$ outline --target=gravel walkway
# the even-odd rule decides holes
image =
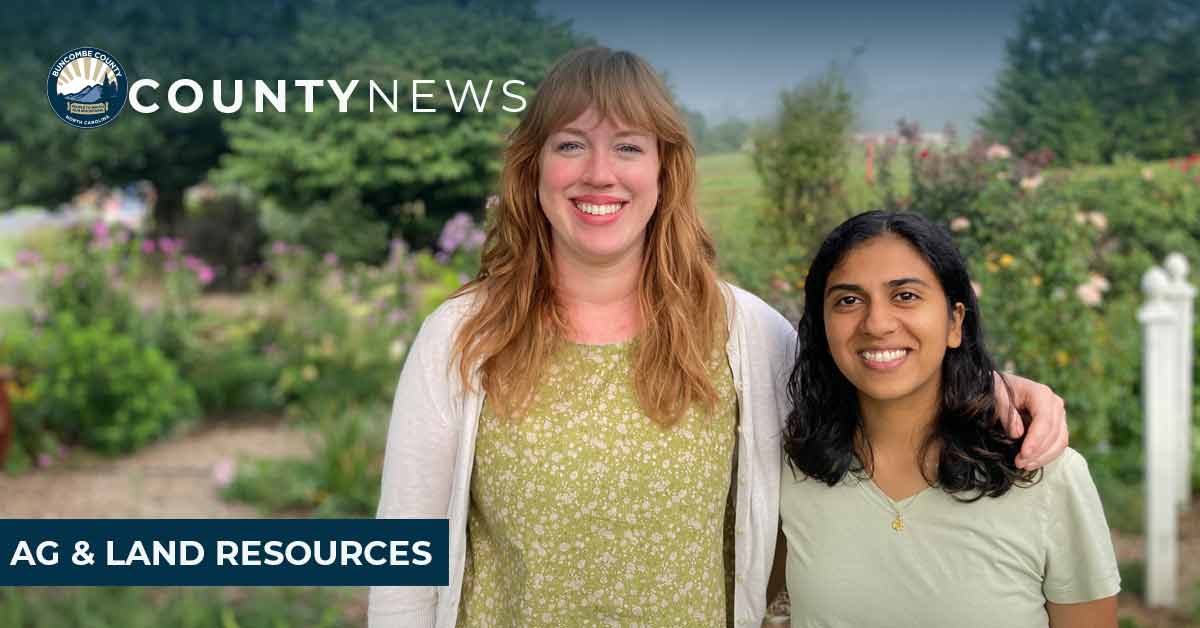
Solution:
[[[309,450],[305,434],[273,417],[252,417],[207,425],[192,433],[154,444],[129,456],[111,460],[72,453],[66,461],[42,470],[31,471],[16,477],[0,473],[0,517],[13,518],[189,518],[196,517],[235,518],[260,516],[252,506],[226,502],[220,496],[215,476],[230,470],[228,465],[242,457],[281,457],[306,454]]]

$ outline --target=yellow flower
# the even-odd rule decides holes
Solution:
[[[989,260],[985,262],[985,267],[988,272],[993,273],[997,271],[999,267],[998,268],[997,264]]]
[[[1059,367],[1063,367],[1067,366],[1070,362],[1070,358],[1069,354],[1064,351],[1059,350],[1055,354],[1055,360]]]
[[[1014,261],[1014,257],[1012,255],[1005,253],[999,259],[999,266],[1002,268],[1009,268]]]
[[[1042,286],[1043,281],[1040,275],[1035,274],[1031,278],[1031,283],[1035,286]]]
[[[5,383],[9,399],[13,401],[22,401],[27,400],[32,397],[32,392],[23,388],[15,381],[10,381]]]
[[[301,376],[304,381],[309,382],[314,381],[320,375],[318,370],[313,364],[306,364],[301,371]]]

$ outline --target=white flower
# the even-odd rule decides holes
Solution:
[[[1032,191],[1037,189],[1042,184],[1043,180],[1042,176],[1039,174],[1032,177],[1023,178],[1019,183],[1020,189],[1027,191]]]
[[[1090,273],[1088,284],[1093,286],[1102,293],[1107,292],[1110,287],[1109,281],[1104,276],[1097,273]]]
[[[1007,159],[1011,157],[1011,151],[1006,145],[998,144],[993,144],[988,147],[985,154],[988,160]]]
[[[1102,302],[1102,293],[1099,287],[1091,283],[1077,285],[1076,291],[1076,295],[1081,302],[1090,307],[1096,307]]]
[[[1153,180],[1154,175],[1152,169],[1148,166],[1141,169],[1141,176],[1145,181],[1149,181]]]
[[[1101,231],[1106,230],[1108,223],[1106,215],[1098,211],[1094,211],[1087,214],[1088,221],[1097,229]]]
[[[953,219],[950,223],[950,230],[954,232],[959,232],[964,231],[970,228],[970,220],[964,216],[960,216]]]

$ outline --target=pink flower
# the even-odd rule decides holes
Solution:
[[[107,239],[109,236],[109,230],[108,226],[105,222],[101,221],[94,224],[92,230],[93,239],[100,240]]]
[[[954,232],[961,232],[970,228],[970,223],[969,219],[963,216],[960,216],[953,219],[950,223],[950,230]]]
[[[36,463],[39,468],[45,468],[50,466],[53,462],[52,457],[47,453],[39,453],[36,460]]]
[[[36,252],[28,250],[20,250],[15,253],[15,262],[21,266],[33,266],[39,264],[41,260],[41,256]]]
[[[53,278],[56,285],[61,285],[61,284],[70,270],[68,265],[60,263],[55,266]]]
[[[199,268],[193,269],[196,274],[197,278],[201,284],[206,286],[212,283],[215,277],[214,271],[211,267],[202,264]]]
[[[141,249],[142,253],[148,255],[152,254],[156,251],[156,247],[154,239],[147,239],[142,241],[141,245]]]
[[[1081,302],[1090,307],[1096,307],[1101,303],[1103,295],[1099,287],[1091,283],[1084,283],[1076,287],[1076,296]]]
[[[923,160],[924,159],[928,158],[930,153],[929,149],[923,149],[918,153],[918,157]]]
[[[290,248],[286,242],[277,240],[272,243],[271,248],[273,254],[277,256],[281,256],[286,254]]]
[[[992,160],[1007,159],[1011,157],[1011,151],[1007,146],[997,143],[989,146],[986,150],[985,155],[988,160]]]
[[[326,265],[331,266],[337,266],[339,259],[335,252],[329,252],[324,255],[323,260]]]
[[[218,488],[226,488],[231,484],[236,476],[236,464],[231,458],[223,458],[215,463],[212,468],[212,479]]]

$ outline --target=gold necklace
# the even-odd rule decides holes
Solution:
[[[894,513],[896,517],[891,521],[891,526],[893,530],[899,533],[905,531],[905,523],[903,517],[903,512],[907,510],[911,507],[924,491],[922,490],[912,496],[903,508],[897,508],[890,498],[887,499],[887,503]],[[882,489],[879,490],[882,494]]]

